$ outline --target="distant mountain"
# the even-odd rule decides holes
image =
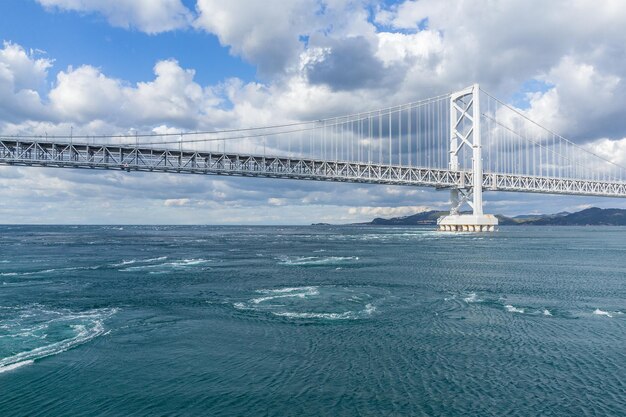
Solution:
[[[570,214],[572,213],[566,212],[561,212],[555,214],[549,215],[539,214],[525,215],[521,215],[515,216],[514,215],[513,220],[518,221],[532,221],[547,217],[552,217],[565,216]]]
[[[380,218],[376,218],[368,223],[364,223],[362,224],[381,225],[427,225],[436,224],[438,218],[444,215],[448,214],[448,212],[440,211],[427,211],[408,216],[394,218],[388,219]]]
[[[531,224],[536,225],[598,225],[621,226],[626,226],[626,210],[622,209],[603,209],[594,207],[574,213],[571,213],[566,215],[539,219],[532,221]]]
[[[619,226],[626,226],[626,209],[603,209],[594,207],[574,213],[564,212],[554,214],[540,215],[523,215],[512,217],[497,215],[500,225],[552,225],[575,226],[596,225]],[[396,225],[400,226],[415,225],[436,225],[437,219],[442,216],[449,213],[445,211],[427,211],[408,216],[385,219],[386,218],[376,218],[370,222],[358,223],[362,225]]]

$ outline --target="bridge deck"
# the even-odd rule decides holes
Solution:
[[[30,140],[0,139],[0,164],[7,165],[119,170],[132,171],[263,177],[308,180],[404,185],[409,186],[426,186],[439,188],[464,187],[472,184],[473,174],[468,171],[455,171],[418,167],[386,165],[359,162],[337,161],[231,153],[200,152],[121,145],[98,145]],[[614,197],[626,197],[626,182],[597,181],[492,173],[485,173],[483,183],[485,190]]]
[[[439,187],[452,187],[460,181],[461,173],[446,170],[382,165],[363,163],[255,155],[248,154],[182,151],[169,149],[147,148],[128,146],[75,144],[32,141],[0,140],[0,164],[10,165],[56,167],[65,168],[105,169],[132,171],[248,176],[325,181],[352,182]]]

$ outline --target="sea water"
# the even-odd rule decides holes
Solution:
[[[435,233],[431,228],[392,227],[141,227],[1,226],[0,231],[0,416],[97,415],[279,415],[290,416],[415,415],[520,415],[626,415],[626,228],[504,227],[492,234]]]

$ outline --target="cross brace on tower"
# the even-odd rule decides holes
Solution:
[[[483,210],[482,189],[483,179],[482,152],[480,122],[480,89],[477,83],[465,89],[451,94],[450,99],[450,138],[449,167],[450,171],[461,171],[459,157],[465,151],[471,151],[471,155],[473,180],[472,184],[460,184],[450,190],[450,214],[442,217],[438,220],[439,230],[446,231],[494,231],[498,223],[497,217],[490,215],[484,215]],[[466,203],[472,210],[472,214],[463,214],[461,210]]]

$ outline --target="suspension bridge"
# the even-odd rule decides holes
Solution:
[[[0,164],[4,165],[223,175],[431,187],[450,190],[450,214],[439,219],[439,229],[449,231],[493,231],[498,222],[495,216],[483,213],[483,191],[502,191],[626,198],[626,168],[541,126],[522,112],[495,98],[476,84],[460,91],[388,108],[313,121],[288,123],[271,126],[203,132],[93,136],[0,136]],[[469,214],[463,209],[467,205],[471,209]]]

